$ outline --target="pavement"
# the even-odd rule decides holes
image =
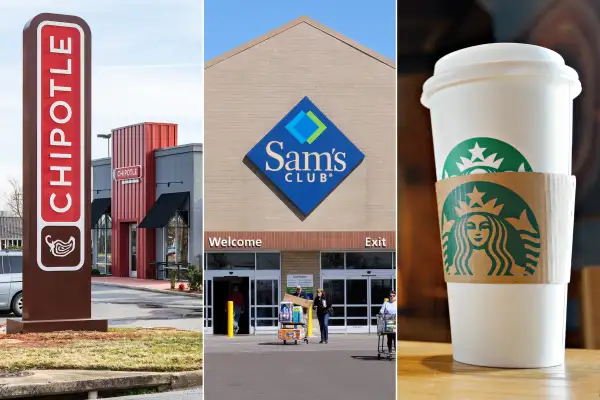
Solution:
[[[396,398],[396,362],[377,358],[377,336],[362,334],[330,334],[329,344],[318,344],[319,337],[313,336],[308,344],[284,345],[273,335],[239,336],[233,338],[217,335],[206,336],[204,351],[205,366],[204,371],[209,383],[204,389],[205,397],[210,399],[278,400],[284,398],[288,400],[325,399],[361,400],[367,399],[391,400]]]
[[[144,395],[131,396],[127,396],[119,397],[119,399],[135,400],[139,399],[150,400],[163,400],[197,400],[202,398],[203,391],[201,387],[193,389],[181,391],[173,391],[161,393]]]
[[[203,315],[202,300],[196,297],[175,295],[168,292],[159,293],[130,288],[100,285],[93,283],[92,288],[92,318],[108,319],[110,327],[170,327],[183,330],[202,331],[203,327]],[[4,325],[6,319],[11,316],[7,314],[0,314],[0,325]]]
[[[153,373],[69,370],[31,370],[25,376],[5,377],[0,377],[0,398],[28,398],[41,395],[48,396],[61,394],[84,393],[108,388],[113,389],[126,389],[134,387],[162,387],[166,389],[185,389],[201,386],[203,377],[201,371],[197,371],[174,373]]]
[[[202,294],[176,290],[170,290],[170,281],[160,280],[141,279],[125,277],[110,277],[92,277],[92,283],[98,285],[103,285],[115,287],[129,288],[130,289],[161,293],[166,292],[173,295],[177,295],[195,297],[202,297]]]
[[[92,317],[108,319],[110,327],[170,327],[183,330],[198,331],[203,331],[203,303],[201,298],[187,296],[180,296],[169,293],[160,293],[143,291],[129,288],[104,286],[92,284]]]

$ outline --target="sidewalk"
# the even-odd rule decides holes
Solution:
[[[203,387],[203,371],[197,371],[162,373],[140,372],[91,371],[85,370],[32,370],[20,373],[8,374],[0,379],[0,398],[30,398],[34,396],[46,396],[72,394],[110,390],[152,387],[159,387],[169,390],[177,390]]]
[[[112,276],[108,277],[92,277],[92,283],[98,285],[117,287],[125,288],[129,289],[160,293],[164,293],[174,295],[179,295],[195,297],[202,297],[202,294],[185,292],[174,290],[170,290],[170,281],[165,280],[141,279],[126,277],[115,277]]]

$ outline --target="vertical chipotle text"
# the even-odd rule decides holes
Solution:
[[[84,243],[85,191],[85,130],[83,113],[85,109],[85,85],[84,32],[82,28],[72,23],[46,21],[38,25],[37,36],[37,177],[37,257],[40,268],[51,270],[77,270],[83,266],[85,256],[82,247]]]

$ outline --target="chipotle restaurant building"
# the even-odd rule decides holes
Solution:
[[[165,269],[167,261],[171,265],[201,264],[202,258],[202,144],[177,145],[177,125],[164,123],[141,123],[112,130],[111,139],[112,157],[92,160],[93,197],[92,210],[93,267],[103,274],[122,277],[136,277],[142,279],[168,279]]]
[[[205,325],[207,333],[226,334],[225,306],[231,287],[238,286],[245,298],[247,312],[241,315],[240,333],[269,333],[276,331],[278,305],[284,294],[299,285],[309,294],[321,286],[328,293],[335,311],[329,327],[332,332],[376,332],[376,313],[396,282],[395,246],[396,172],[396,68],[392,61],[308,18],[301,18],[210,61],[205,66],[205,143],[211,149],[205,156]]]

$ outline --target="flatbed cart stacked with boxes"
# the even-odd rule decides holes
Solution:
[[[396,335],[396,314],[377,314],[377,325],[378,347],[378,359],[381,359],[382,355],[386,356],[388,360],[392,360],[395,353],[390,353],[387,347],[386,340],[388,335]]]
[[[298,298],[294,296],[286,295],[280,304],[279,311],[279,323],[278,336],[284,345],[292,341],[297,345],[299,341],[303,341],[308,344],[308,318],[307,311],[308,307],[312,307],[312,303],[308,300]]]

